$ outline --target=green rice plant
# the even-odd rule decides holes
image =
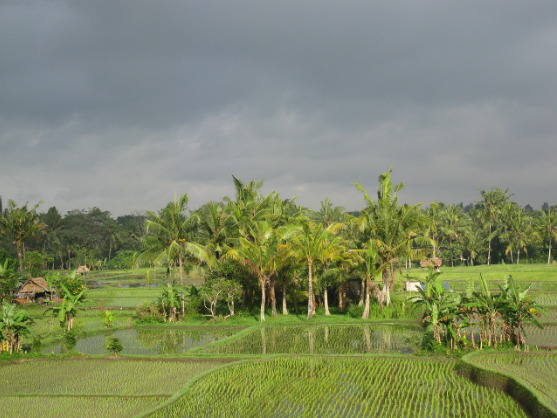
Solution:
[[[216,361],[159,361],[127,359],[83,359],[69,360],[40,360],[0,365],[0,402],[3,397],[21,395],[52,396],[56,395],[103,396],[169,396],[181,388],[191,379],[197,375],[213,368],[223,363]]]
[[[470,358],[470,362],[517,378],[540,393],[546,403],[557,411],[557,353],[553,352],[532,352],[528,353],[518,352],[512,352],[510,353],[479,353]]]
[[[534,326],[530,325],[525,326],[525,336],[527,344],[531,346],[546,347],[557,347],[557,324],[545,324],[543,329],[540,329]]]
[[[166,399],[161,397],[130,397],[126,398],[114,397],[61,396],[0,396],[0,409],[4,417],[36,417],[57,418],[65,416],[76,416],[89,418],[122,417],[130,417],[155,407]]]
[[[372,357],[360,358],[338,357],[280,357],[265,361],[247,362],[219,369],[198,380],[182,398],[155,413],[155,417],[194,416],[265,416],[271,417],[294,416],[451,416],[467,417],[486,416],[526,416],[514,400],[499,390],[476,385],[455,373],[456,361],[408,357]]]

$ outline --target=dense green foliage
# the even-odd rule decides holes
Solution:
[[[273,193],[261,193],[262,181],[245,183],[234,177],[235,195],[190,211],[187,194],[179,195],[158,211],[112,218],[110,213],[96,208],[59,213],[53,206],[46,213],[11,202],[0,213],[0,299],[4,300],[0,336],[1,348],[14,354],[0,353],[0,360],[36,356],[39,352],[71,355],[79,353],[190,357],[191,361],[160,364],[153,361],[60,360],[0,365],[5,380],[0,380],[0,405],[3,411],[35,415],[42,404],[59,414],[75,405],[81,415],[107,415],[103,408],[115,408],[132,415],[186,394],[159,414],[214,415],[226,411],[238,415],[343,415],[472,416],[501,415],[520,416],[522,411],[498,390],[477,387],[455,375],[453,360],[401,355],[418,352],[423,332],[412,323],[378,324],[376,320],[423,320],[443,355],[455,347],[459,356],[473,345],[485,348],[509,340],[518,347],[557,346],[555,267],[553,257],[557,232],[556,207],[545,204],[539,211],[513,203],[507,189],[482,190],[478,201],[466,206],[432,202],[424,206],[398,203],[403,184],[392,184],[390,171],[379,176],[376,199],[361,186],[364,208],[348,213],[325,198],[317,212]],[[46,307],[33,304],[24,310],[10,303],[25,278],[42,275],[60,299]],[[441,256],[444,283],[433,273],[417,268],[421,260]],[[411,304],[403,280],[422,280],[426,287]],[[245,359],[239,363],[210,372],[218,364],[208,356]],[[538,364],[512,371],[530,378],[538,373]],[[539,306],[548,307],[546,318],[538,318]],[[400,357],[376,357],[377,353],[394,353]],[[546,327],[542,332],[531,326],[539,321]],[[83,277],[76,274],[79,266],[86,266]]]

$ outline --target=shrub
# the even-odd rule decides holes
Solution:
[[[108,337],[104,345],[106,349],[110,352],[115,356],[118,356],[119,352],[121,352],[123,349],[121,342],[118,338],[114,337]]]
[[[34,251],[26,251],[23,261],[24,266],[27,273],[29,275],[32,277],[38,277],[42,275],[45,267],[46,259],[43,255],[38,252]]]
[[[107,268],[113,270],[123,270],[132,268],[135,260],[135,252],[130,250],[119,250],[116,254],[106,265]]]

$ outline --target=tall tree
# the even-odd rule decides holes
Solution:
[[[379,187],[377,191],[378,200],[374,202],[362,186],[355,181],[356,187],[363,192],[367,206],[357,220],[360,230],[365,232],[368,239],[373,238],[376,244],[379,256],[380,264],[385,266],[383,273],[383,298],[387,305],[391,305],[390,292],[390,285],[394,283],[394,264],[401,256],[410,254],[409,248],[412,242],[418,235],[418,230],[423,222],[421,216],[419,208],[422,205],[398,205],[398,193],[403,187],[403,183],[393,186],[390,178],[392,170],[379,175]]]
[[[51,256],[52,254],[53,264],[52,268],[54,269],[54,260],[57,254],[60,258],[60,263],[63,263],[61,250],[62,250],[59,233],[62,228],[63,224],[62,225],[63,220],[61,215],[55,206],[49,208],[47,212],[39,214],[39,218],[44,227],[42,231],[44,235],[43,250],[46,256],[47,251]]]
[[[225,249],[226,244],[228,244],[232,236],[233,230],[233,221],[223,204],[210,202],[201,208],[198,212],[200,219],[199,229],[200,237],[208,250],[214,253],[216,259],[219,259]]]
[[[30,211],[27,207],[27,203],[19,208],[13,200],[8,200],[8,206],[0,215],[0,231],[13,241],[16,247],[19,265],[19,271],[23,272],[23,258],[25,250],[25,243],[44,227],[40,222],[36,210],[41,202],[37,203]]]
[[[293,251],[297,254],[299,258],[305,260],[308,270],[308,320],[312,318],[314,307],[314,293],[313,284],[314,262],[329,258],[328,254],[338,249],[338,245],[340,245],[342,238],[334,235],[330,228],[326,228],[321,224],[315,224],[307,220],[302,220],[298,225],[294,225],[288,228],[284,236],[291,246]]]
[[[365,245],[363,249],[355,250],[359,257],[360,265],[356,268],[356,272],[365,280],[365,306],[362,317],[364,319],[369,319],[370,313],[371,294],[372,282],[376,276],[380,275],[385,266],[379,264],[379,255],[378,250],[372,238]]]
[[[550,264],[552,259],[552,246],[554,242],[557,238],[557,210],[555,206],[551,208],[549,206],[546,210],[542,210],[538,219],[536,227],[537,231],[544,241],[548,243],[548,259],[547,263]]]
[[[487,263],[489,266],[491,262],[492,246],[492,239],[498,234],[498,221],[500,218],[501,211],[504,204],[509,198],[512,195],[508,193],[508,189],[502,190],[502,188],[495,188],[488,191],[482,190],[480,192],[482,199],[481,201],[477,202],[480,208],[484,218],[484,222],[487,222],[488,226],[488,250]]]
[[[509,242],[505,252],[512,252],[516,248],[517,256],[516,264],[520,264],[520,258],[521,250],[527,252],[527,245],[530,241],[532,228],[531,221],[531,217],[526,214],[517,204],[512,209],[508,220],[507,229],[505,233]],[[511,262],[513,261],[511,257]]]
[[[260,316],[261,322],[265,322],[266,287],[270,279],[277,270],[277,258],[279,255],[279,248],[280,242],[279,237],[276,231],[268,221],[258,221],[250,224],[238,239],[238,244],[233,248],[229,249],[224,257],[243,261],[258,276],[261,293],[261,305]]]
[[[203,246],[193,241],[193,234],[195,226],[199,221],[198,214],[187,214],[187,208],[188,198],[187,194],[183,194],[179,198],[175,198],[173,202],[169,202],[166,206],[157,213],[147,211],[148,218],[145,221],[145,230],[148,235],[143,239],[147,249],[144,254],[148,254],[153,255],[156,260],[165,257],[178,260],[180,280],[183,285],[184,271],[184,263],[187,256],[191,256],[198,260],[209,262],[211,260]]]

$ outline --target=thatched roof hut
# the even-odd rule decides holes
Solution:
[[[37,301],[41,302],[46,298],[50,298],[52,293],[50,289],[46,280],[41,277],[36,278],[32,278],[28,279],[20,289],[18,293],[19,298],[24,299],[31,303]]]
[[[434,271],[439,271],[442,264],[442,259],[438,257],[434,257],[434,258],[425,259],[420,261],[420,267],[424,268],[429,267],[433,267]]]

